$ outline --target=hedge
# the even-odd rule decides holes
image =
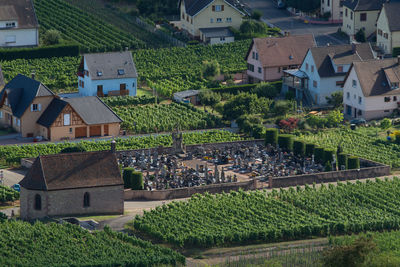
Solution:
[[[303,156],[305,153],[305,145],[306,145],[304,141],[296,140],[293,143],[293,150],[296,155],[298,155]]]
[[[325,149],[324,152],[324,163],[329,162],[331,162],[332,164],[334,155],[336,153],[335,150],[331,149]]]
[[[344,153],[339,153],[338,156],[338,166],[339,170],[341,170],[341,166],[345,166],[345,169],[348,169],[348,155]]]
[[[0,49],[0,60],[12,60],[22,58],[26,59],[45,58],[58,57],[75,56],[79,56],[79,46],[74,44],[69,44],[67,45],[62,45],[48,46],[33,48],[6,48]]]
[[[358,157],[353,156],[349,156],[348,159],[348,169],[359,169],[360,167],[360,161]]]
[[[123,174],[124,188],[131,188],[132,184],[132,175],[134,171],[134,169],[129,167],[128,167],[123,170]]]
[[[268,128],[267,130],[266,128],[265,140],[265,144],[267,144],[276,145],[278,141],[278,129],[274,128]]]
[[[259,84],[246,84],[244,85],[236,85],[223,87],[217,88],[210,88],[208,89],[218,93],[223,93],[236,94],[240,91],[241,92],[249,92]],[[280,91],[282,87],[282,81],[277,81],[275,82],[274,82],[269,83],[273,85]]]
[[[320,147],[315,147],[314,153],[315,159],[316,161],[320,163],[324,163],[325,153],[324,148]]]
[[[314,145],[316,144],[308,143],[305,146],[305,153],[307,156],[311,156],[315,153],[314,151],[316,146]]]
[[[293,149],[293,145],[294,137],[293,135],[283,134],[278,136],[278,141],[279,147],[283,149],[284,150],[288,151],[292,151]]]
[[[144,189],[144,185],[143,176],[141,172],[134,172],[132,173],[131,188],[133,190],[142,190]]]

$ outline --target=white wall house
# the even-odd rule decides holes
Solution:
[[[0,0],[0,47],[10,47],[39,46],[39,27],[32,1],[30,0]]]
[[[341,20],[342,20],[343,14],[342,9],[343,11],[342,4],[343,0],[321,0],[321,14],[323,15],[327,13],[331,13],[330,14],[329,20],[337,22]]]
[[[400,91],[399,87],[400,79],[400,59],[396,58],[391,59],[377,60],[358,62],[354,62],[345,80],[343,88],[343,100],[345,117],[349,119],[356,118],[363,118],[367,120],[378,119],[389,116],[394,112],[398,112],[400,103]]]
[[[311,105],[322,106],[327,104],[327,98],[337,91],[342,91],[342,87],[344,79],[353,61],[358,61],[374,59],[375,55],[370,45],[368,43],[364,44],[342,45],[334,46],[318,47],[310,48],[307,53],[299,70],[286,70],[283,85],[283,91],[291,91],[306,104]]]
[[[123,52],[98,53],[92,54],[84,54],[78,70],[78,84],[79,94],[82,96],[112,96],[125,95],[136,96],[137,92],[137,73],[135,65],[133,61],[132,54],[128,50]]]
[[[389,3],[384,3],[382,9],[378,18],[377,27],[377,44],[381,49],[384,54],[392,54],[393,48],[400,47],[400,21],[399,17],[400,11],[400,2],[391,2]]]

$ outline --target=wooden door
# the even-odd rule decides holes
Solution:
[[[125,90],[126,90],[126,84],[120,84],[120,91]]]
[[[104,136],[108,136],[109,134],[109,125],[104,125]]]
[[[101,126],[90,126],[89,131],[90,137],[99,136],[101,136]]]
[[[103,89],[103,85],[98,85],[97,88],[97,96],[99,97],[103,97],[104,96]]]
[[[85,127],[78,127],[76,128],[75,129],[75,138],[78,138],[87,137],[87,128]]]

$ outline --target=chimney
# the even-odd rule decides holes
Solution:
[[[113,139],[111,142],[111,151],[112,153],[116,153],[116,141]]]
[[[35,80],[35,73],[33,71],[31,74],[31,79]]]

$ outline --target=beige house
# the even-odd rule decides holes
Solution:
[[[222,31],[221,28],[227,28],[231,27],[235,28],[239,28],[242,22],[242,18],[245,14],[236,7],[234,0],[180,0],[179,4],[180,8],[180,22],[179,27],[182,29],[187,31],[191,36],[204,39],[207,34],[215,38],[219,37],[219,43],[223,43],[231,40],[231,36],[215,36],[224,33],[228,33],[231,31]],[[205,33],[205,29],[215,29],[215,31],[219,33],[212,34],[209,30]],[[217,43],[214,39],[212,43]]]
[[[353,40],[355,35],[359,30],[363,29],[367,38],[372,34],[376,32],[378,16],[382,7],[382,3],[386,1],[382,0],[347,0],[343,2],[343,20],[341,30],[350,36],[351,40]]]
[[[89,152],[49,155],[37,157],[31,168],[20,183],[21,187],[20,198],[20,215],[22,219],[29,220],[37,219],[46,217],[80,215],[109,214],[123,214],[124,206],[124,187],[117,161],[116,155],[110,151],[103,151],[101,152]]]
[[[362,62],[354,62],[344,82],[343,93],[344,113],[347,118],[363,118],[367,120],[378,119],[389,116],[394,112],[398,112],[400,103],[400,58],[393,58],[389,59],[364,61]]]
[[[345,0],[321,0],[321,15],[323,15],[327,13],[331,13],[330,14],[329,20],[336,22],[341,21],[343,17],[343,1]]]
[[[384,3],[380,14],[378,19],[377,26],[377,44],[385,54],[392,54],[394,47],[400,47],[400,2],[392,2],[390,3]]]
[[[40,136],[52,141],[64,140],[84,137],[105,136],[115,136],[119,135],[121,119],[107,106],[97,97],[61,98],[57,96],[43,84],[35,80],[19,74],[8,83],[0,93],[0,123],[4,126],[12,127],[16,131],[21,133],[22,137],[33,137]]]
[[[249,77],[249,82],[272,81],[280,80],[283,75],[283,71],[289,69],[294,69],[299,68],[309,48],[316,46],[313,35],[294,35],[292,36],[260,38],[254,38],[251,44],[245,59],[247,62],[248,68],[247,73]]]

